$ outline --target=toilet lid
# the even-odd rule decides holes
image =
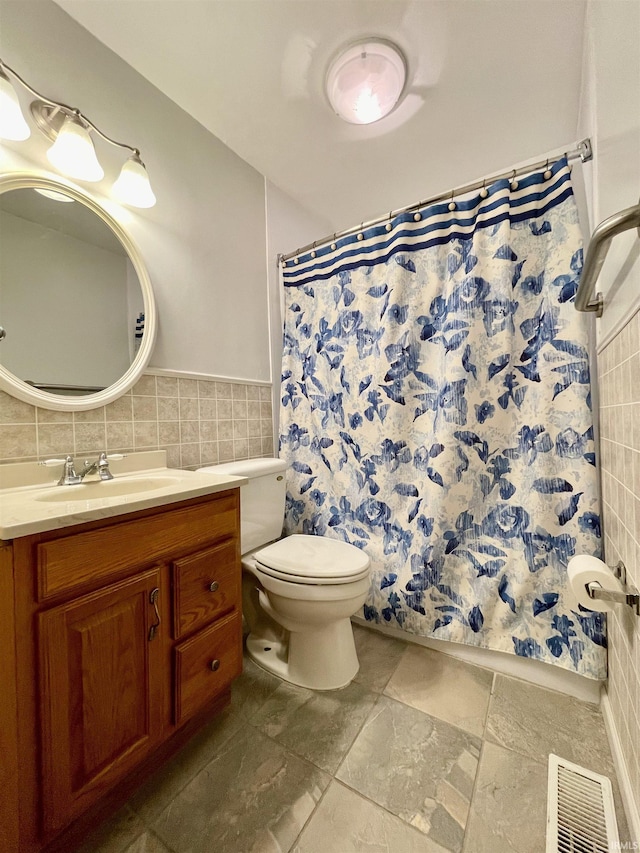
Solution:
[[[350,544],[320,536],[294,534],[269,545],[253,554],[260,569],[270,575],[294,582],[336,584],[354,581],[366,576],[369,570],[370,561],[365,552]]]

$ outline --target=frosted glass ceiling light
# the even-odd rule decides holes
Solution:
[[[155,205],[156,199],[151,187],[146,169],[138,153],[134,153],[125,163],[118,178],[113,185],[114,196],[124,203],[139,208],[149,208]]]
[[[54,167],[67,176],[83,181],[94,182],[101,181],[105,173],[98,159],[91,133],[113,146],[127,151],[129,158],[125,163],[113,187],[114,193],[122,203],[146,209],[156,203],[146,170],[137,148],[117,141],[104,133],[79,110],[42,96],[11,68],[0,60],[0,137],[15,140],[25,140],[30,134],[30,130],[22,115],[18,99],[9,76],[16,79],[35,99],[30,106],[31,117],[37,128],[54,143],[47,152],[47,158]]]
[[[392,111],[401,97],[406,81],[406,62],[399,48],[389,42],[377,39],[369,39],[354,44],[342,51],[329,67],[326,80],[326,91],[330,104],[339,117],[353,124],[369,124],[382,118]]]
[[[2,65],[0,62],[0,138],[16,141],[22,141],[30,137],[30,129],[23,116],[16,92],[7,76],[2,69]]]
[[[54,143],[47,152],[47,158],[59,171],[70,177],[89,182],[95,182],[101,180],[104,176],[104,172],[97,158],[94,146],[88,131],[77,115],[66,116]]]

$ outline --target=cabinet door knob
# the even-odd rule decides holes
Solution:
[[[214,672],[218,670],[220,666],[220,660],[218,659],[213,659],[215,660],[211,660],[209,664],[209,668]]]
[[[210,592],[215,592],[217,591],[219,587],[219,583],[217,581],[213,581],[209,584],[208,588]]]

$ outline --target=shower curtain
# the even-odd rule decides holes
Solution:
[[[563,157],[546,174],[534,173],[516,182],[501,180],[488,187],[488,195],[426,207],[285,262],[285,313],[280,452],[289,465],[285,530],[335,537],[365,550],[372,560],[372,583],[362,615],[371,622],[391,625],[417,635],[469,644],[549,662],[595,679],[606,676],[604,615],[582,609],[567,586],[566,565],[574,553],[600,554],[600,528],[586,321],[572,306],[582,264],[581,236],[567,162]]]

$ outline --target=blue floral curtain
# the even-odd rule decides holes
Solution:
[[[286,295],[280,444],[282,457],[289,462],[286,530],[340,538],[368,551],[373,565],[371,590],[362,615],[368,620],[417,634],[540,659],[596,679],[605,677],[605,616],[580,609],[565,579],[567,560],[576,553],[599,554],[600,538],[586,321],[572,305],[582,264],[581,237],[567,163],[563,158],[546,174],[530,174],[514,188],[505,179],[490,186],[488,197],[427,207],[287,262],[283,274]]]

